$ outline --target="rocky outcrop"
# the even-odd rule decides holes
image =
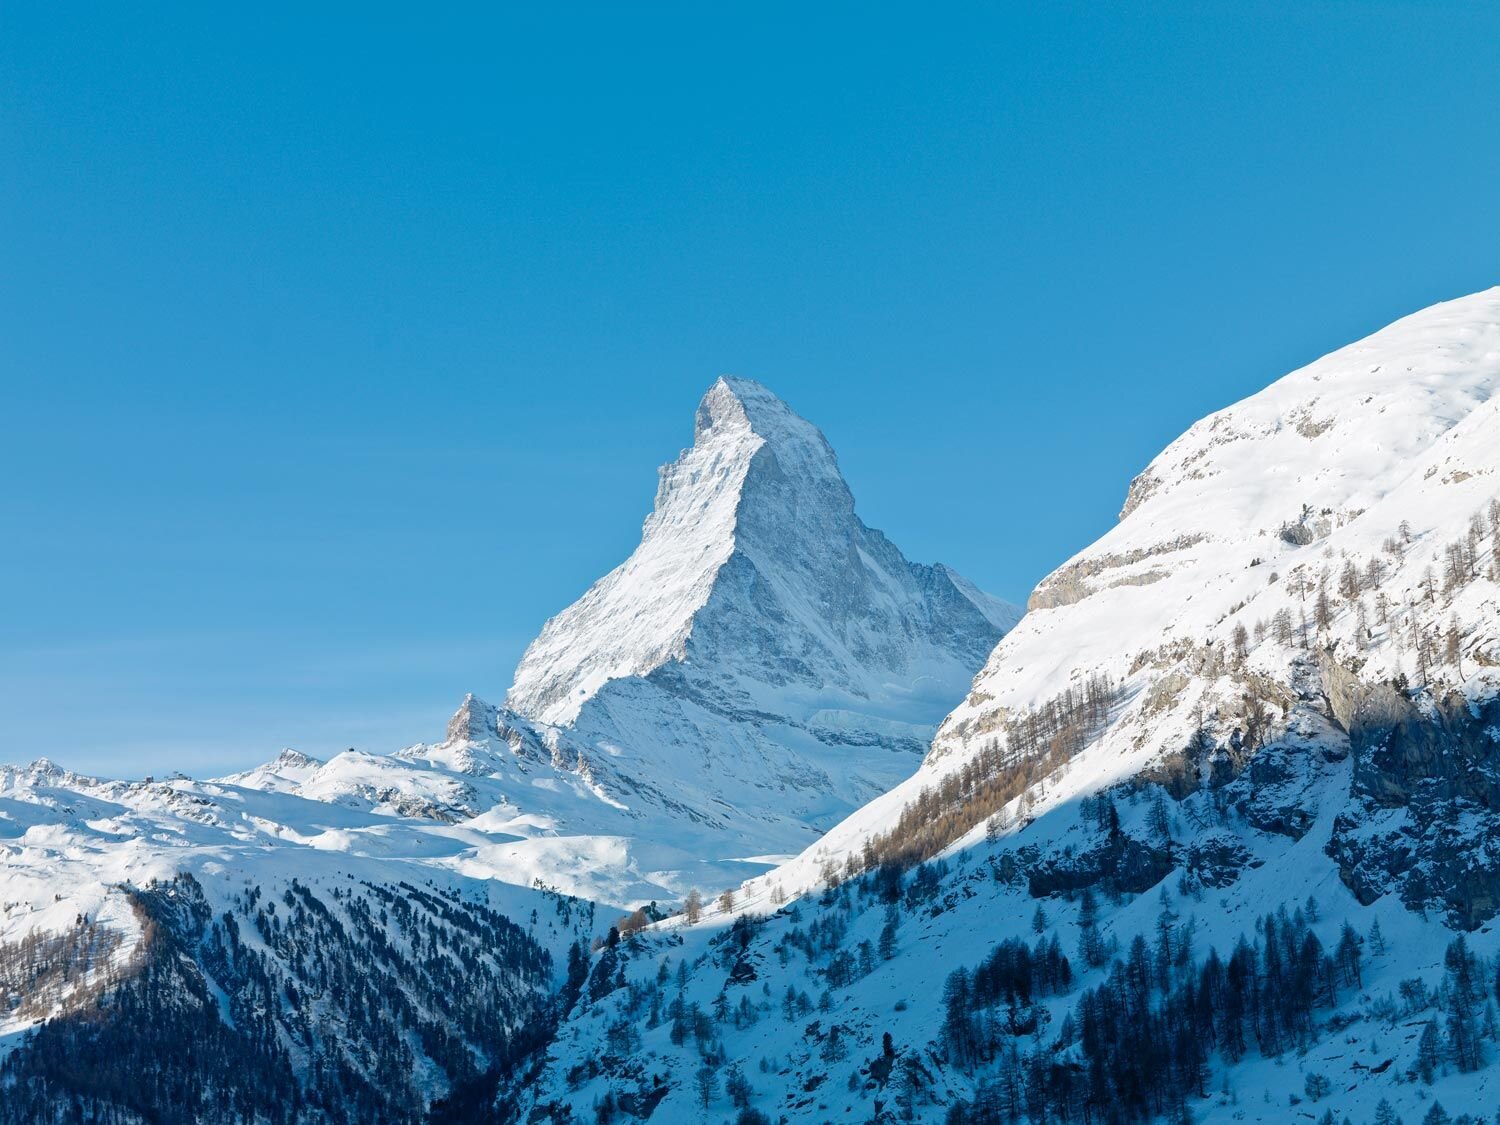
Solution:
[[[446,742],[450,743],[483,741],[498,735],[497,709],[470,692],[449,721],[446,731]]]
[[[1176,864],[1170,844],[1161,846],[1145,843],[1125,833],[1114,832],[1099,846],[1072,856],[1054,856],[1038,861],[1027,870],[1027,886],[1032,897],[1039,898],[1061,893],[1071,894],[1089,888],[1099,888],[1110,894],[1139,894],[1151,889],[1172,872]]]
[[[1157,565],[1110,577],[1111,572],[1123,570],[1192,547],[1202,541],[1203,536],[1183,536],[1171,541],[1118,554],[1094,555],[1066,565],[1049,575],[1031,594],[1027,603],[1028,611],[1056,608],[1073,604],[1101,590],[1124,586],[1145,586],[1163,580],[1171,573],[1170,565]]]
[[[1352,809],[1336,820],[1327,847],[1343,879],[1360,900],[1367,903],[1393,890],[1411,910],[1441,912],[1455,925],[1472,930],[1500,913],[1500,697],[1474,702],[1452,691],[1439,699],[1417,698],[1387,682],[1366,682],[1350,667],[1330,660],[1323,668],[1331,712],[1348,732],[1353,761],[1351,780]]]
[[[1406,807],[1420,794],[1424,801],[1465,799],[1487,810],[1500,811],[1500,697],[1477,702],[1451,691],[1438,700],[1425,699],[1420,703],[1389,683],[1368,683],[1340,664],[1330,662],[1326,674],[1329,702],[1334,714],[1348,732],[1355,759],[1354,793],[1384,807]]]

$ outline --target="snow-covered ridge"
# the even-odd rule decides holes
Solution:
[[[1183,748],[1225,745],[1202,758],[1242,756],[1247,696],[1288,701],[1280,721],[1295,726],[1302,709],[1324,706],[1328,668],[1367,686],[1401,678],[1439,701],[1450,691],[1474,699],[1494,692],[1500,660],[1500,601],[1493,579],[1491,506],[1500,488],[1500,287],[1425,309],[1289,374],[1261,391],[1198,422],[1163,451],[1133,483],[1119,524],[1039,583],[1026,618],[995,648],[965,699],[944,721],[921,771],[840,825],[773,880],[792,885],[816,882],[821,866],[859,849],[866,838],[889,830],[916,795],[1006,736],[1007,724],[1094,677],[1107,677],[1120,696],[1110,722],[1068,766],[1025,800],[1030,813],[1169,761],[1180,769]],[[1472,542],[1462,581],[1449,582],[1450,550]],[[1434,657],[1456,621],[1459,663]]]
[[[1447,540],[1465,535],[1472,517],[1500,492],[1500,287],[1410,315],[1277,381],[1260,392],[1197,423],[1163,451],[1133,483],[1120,524],[1038,585],[1042,594],[1083,570],[1090,574],[1074,600],[1037,613],[994,652],[968,700],[945,723],[938,750],[965,747],[998,709],[1033,706],[1057,685],[1096,669],[1124,679],[1139,655],[1178,638],[1229,645],[1236,623],[1251,629],[1285,607],[1300,616],[1307,597],[1269,578],[1301,571],[1313,582],[1351,557],[1363,568],[1374,557],[1395,571],[1387,598],[1410,595]],[[1383,546],[1404,524],[1426,548],[1394,557]],[[1286,674],[1285,654],[1263,647],[1269,670]],[[1052,640],[1066,635],[1067,651]]]

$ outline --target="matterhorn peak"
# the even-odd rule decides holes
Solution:
[[[598,582],[575,604],[548,622],[524,656],[506,704],[527,717],[549,723],[570,723],[584,702],[611,680],[644,674],[670,660],[682,660],[695,617],[712,592],[721,569],[733,555],[745,530],[748,486],[753,477],[779,482],[779,491],[807,493],[807,502],[779,508],[782,523],[794,509],[807,509],[819,493],[830,499],[840,516],[852,517],[853,506],[830,447],[820,433],[760,383],[727,375],[717,380],[700,401],[695,417],[694,444],[661,469],[653,510],[644,523],[641,544],[627,561]]]
[[[836,457],[823,435],[817,428],[798,415],[780,398],[761,383],[741,377],[725,375],[716,380],[700,401],[695,420],[694,445],[699,445],[730,434],[739,434],[748,430],[766,442],[788,449],[801,446],[804,454],[825,462],[836,471]]]
[[[785,404],[764,386],[752,380],[726,375],[717,379],[700,400],[695,419],[694,443],[699,443],[731,430],[754,429],[749,407],[745,404],[747,399],[757,404],[768,401],[781,411],[789,412]]]
[[[528,719],[551,725],[572,725],[588,702],[612,681],[683,672],[714,696],[752,681],[828,708],[855,710],[870,706],[895,683],[934,682],[963,686],[1015,615],[948,571],[909,563],[884,536],[861,523],[833,450],[821,432],[762,384],[732,375],[717,379],[697,404],[693,444],[661,470],[655,503],[633,555],[547,624],[521,661],[506,705]]]
[[[835,453],[820,430],[794,412],[784,401],[759,382],[735,376],[722,376],[701,399],[696,418],[693,450],[710,456],[722,446],[736,447],[736,453],[748,454],[743,484],[762,478],[775,481],[779,487],[769,490],[778,497],[770,512],[786,514],[784,501],[799,494],[809,497],[813,503],[852,516],[855,501],[841,475]],[[663,483],[678,483],[676,478],[669,478],[663,469]],[[736,529],[743,536],[746,529],[742,517]],[[745,515],[743,486],[740,517]],[[725,468],[734,467],[734,461],[725,461]]]

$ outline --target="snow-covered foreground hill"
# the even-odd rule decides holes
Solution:
[[[605,952],[537,1077],[517,1092],[536,1120],[685,1120],[1214,1121],[1489,1121],[1500,1099],[1495,919],[1500,894],[1500,288],[1430,308],[1318,361],[1189,429],[1133,483],[1119,526],[1040,583],[1025,619],[1000,643],[914,776],[851,816],[791,862],[736,887],[695,925],[674,918]]]
[[[425,1121],[434,1099],[459,1096],[535,1046],[535,1029],[550,1027],[559,990],[597,927],[594,905],[552,892],[471,876],[445,860],[471,845],[466,832],[430,830],[419,821],[218,781],[102,782],[40,762],[24,769],[0,768],[0,1121],[309,1120]]]

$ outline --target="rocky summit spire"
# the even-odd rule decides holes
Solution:
[[[869,681],[916,670],[912,655],[931,646],[965,669],[977,665],[1002,631],[973,598],[945,578],[946,572],[914,567],[880,534],[861,523],[831,447],[819,430],[758,382],[729,376],[718,379],[698,403],[693,445],[660,471],[659,487],[638,548],[625,563],[598,581],[578,602],[549,621],[523,658],[506,703],[528,718],[551,724],[572,723],[585,703],[612,681],[647,675],[664,665],[689,661],[701,671],[715,667],[781,687],[798,680],[811,692],[827,689],[866,695]]]

